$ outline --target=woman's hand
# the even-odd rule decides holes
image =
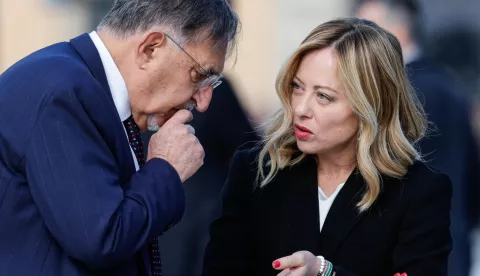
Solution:
[[[314,255],[310,252],[306,251],[300,251],[288,256],[278,259],[273,262],[273,267],[277,270],[283,270],[277,275],[280,276],[317,276],[320,270],[321,264],[321,260]]]

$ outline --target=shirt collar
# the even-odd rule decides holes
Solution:
[[[131,116],[131,109],[129,101],[129,97],[127,87],[124,79],[113,58],[105,45],[96,31],[92,31],[89,35],[98,51],[103,65],[104,67],[108,83],[111,91],[112,97],[118,113],[121,120],[124,121]]]

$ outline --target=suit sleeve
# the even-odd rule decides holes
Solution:
[[[220,216],[212,224],[210,230],[210,240],[207,246],[204,258],[203,272],[202,275],[215,276],[234,275],[251,275],[249,258],[250,254],[250,244],[251,240],[249,224],[253,183],[254,179],[250,179],[245,175],[249,175],[249,162],[247,158],[248,153],[245,151],[236,153],[231,164],[229,175],[222,193],[222,207]]]
[[[76,96],[79,88],[53,94],[46,103],[34,128],[30,142],[26,150],[25,163],[28,184],[34,201],[48,229],[58,244],[72,257],[91,269],[106,268],[129,259],[154,236],[161,234],[168,226],[179,221],[184,212],[185,196],[181,182],[176,170],[164,160],[154,159],[149,162],[130,179],[128,183],[122,183],[118,166],[113,155]]]
[[[418,185],[425,188],[416,190],[416,198],[409,208],[401,225],[398,238],[398,242],[394,250],[393,259],[395,271],[400,273],[405,272],[410,276],[433,275],[447,275],[447,266],[449,253],[452,249],[452,240],[450,232],[450,215],[452,191],[452,187],[450,179],[446,176],[438,173],[436,177],[424,185]]]

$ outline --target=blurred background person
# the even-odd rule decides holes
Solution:
[[[235,92],[229,81],[225,80],[217,89],[209,107],[208,112],[204,113],[193,111],[194,120],[189,123],[195,128],[195,134],[204,148],[205,152],[204,164],[198,172],[184,184],[187,201],[185,213],[181,222],[160,238],[160,247],[162,252],[163,272],[165,276],[184,276],[199,275],[203,259],[203,255],[208,239],[208,227],[219,211],[219,200],[221,191],[226,179],[230,162],[236,149],[245,144],[254,144],[259,138],[249,122],[248,116],[244,111],[236,97]],[[142,139],[148,143],[151,132],[143,133]]]
[[[455,81],[451,75],[447,73],[429,53],[429,48],[422,46],[422,26],[421,15],[417,2],[410,0],[364,0],[356,8],[356,16],[372,20],[388,30],[398,38],[401,44],[406,65],[412,85],[419,95],[429,119],[432,124],[430,134],[420,142],[420,148],[425,159],[431,165],[446,173],[451,177],[453,185],[452,212],[452,219],[451,230],[455,245],[450,257],[449,269],[451,275],[468,275],[471,263],[471,243],[470,236],[478,217],[478,206],[470,207],[479,202],[480,170],[478,151],[471,123],[471,106],[467,99],[469,95],[465,85]]]

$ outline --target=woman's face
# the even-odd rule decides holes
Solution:
[[[297,144],[300,150],[305,153],[319,155],[341,153],[347,150],[355,150],[355,143],[359,122],[346,97],[341,84],[337,75],[337,59],[330,48],[314,51],[306,55],[302,60],[298,70],[292,83],[292,96],[291,101],[294,117],[294,129],[297,140]]]

